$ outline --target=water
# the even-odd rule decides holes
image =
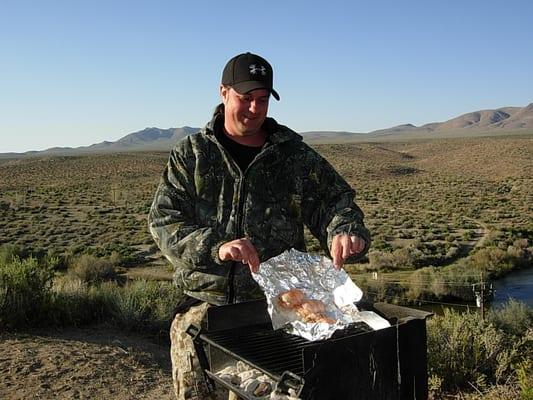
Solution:
[[[531,267],[510,273],[505,277],[493,282],[494,292],[493,300],[486,304],[487,308],[499,308],[511,298],[521,302],[533,308],[533,267]],[[445,309],[452,309],[459,312],[479,310],[474,303],[466,303],[453,305],[449,303],[441,304],[433,304],[429,303],[425,304],[422,301],[421,304],[409,307],[415,308],[435,313],[437,315],[442,315]]]
[[[533,267],[528,268],[516,271],[509,274],[503,278],[494,282],[494,298],[491,305],[496,307],[500,306],[511,298],[526,304],[530,307],[533,307]]]

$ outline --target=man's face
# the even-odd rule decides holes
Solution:
[[[269,102],[269,98],[270,92],[266,89],[257,89],[244,94],[237,93],[233,88],[221,86],[220,92],[225,108],[225,129],[229,134],[237,136],[252,136],[259,133],[262,125],[267,115]]]

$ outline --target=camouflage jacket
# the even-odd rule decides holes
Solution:
[[[327,254],[333,235],[340,233],[356,234],[370,242],[369,234],[363,223],[363,213],[354,202],[355,192],[325,159],[303,142],[301,136],[270,118],[265,121],[265,127],[269,133],[267,141],[260,152],[245,171],[241,170],[216,138],[213,130],[216,117],[202,130],[181,140],[172,150],[149,213],[149,226],[151,233],[162,252],[175,267],[174,282],[190,296],[217,305],[262,297],[246,266],[238,263],[218,259],[218,249],[223,243],[247,236],[257,250],[260,260],[264,261],[291,248],[305,251],[304,224],[317,237]]]

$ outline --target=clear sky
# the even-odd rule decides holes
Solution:
[[[533,101],[533,1],[453,0],[327,1],[291,0],[203,1],[0,0],[0,152],[38,150],[56,146],[83,146],[107,140],[114,141],[127,134],[149,127],[204,126],[219,100],[218,87],[223,67],[230,57],[249,50],[265,57],[274,66],[274,86],[281,96],[281,102],[271,101],[270,115],[299,132],[314,130],[336,130],[366,132],[405,123],[421,124],[444,120],[472,111],[510,106],[524,106]]]

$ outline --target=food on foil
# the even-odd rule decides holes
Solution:
[[[309,323],[319,323],[334,324],[338,321],[329,317],[325,314],[325,308],[324,304],[317,300],[310,300],[306,302],[303,302],[301,307],[299,307],[296,311],[303,321]],[[312,310],[322,309],[322,311],[314,311]],[[316,304],[322,305],[319,308]]]
[[[284,292],[283,292],[278,295],[278,304],[282,307],[288,309],[293,309],[301,305],[305,297],[304,293],[299,289],[293,288]]]
[[[295,312],[303,322],[310,323],[321,323],[334,324],[336,320],[327,316],[326,313],[326,306],[321,300],[307,299],[303,291],[297,288],[293,288],[279,294],[277,297],[278,305],[283,308]]]
[[[363,322],[375,329],[381,329],[390,326],[389,322],[372,311],[360,311],[356,304],[361,300],[363,293],[354,283],[345,271],[335,269],[330,259],[291,249],[262,263],[257,273],[251,273],[265,294],[269,311],[274,329],[284,329],[288,332],[310,340],[318,340],[330,338],[336,330],[342,329],[355,322]]]
[[[299,310],[301,310],[304,315],[307,314],[320,314],[325,312],[326,308],[325,304],[319,300],[306,300],[301,303]]]

